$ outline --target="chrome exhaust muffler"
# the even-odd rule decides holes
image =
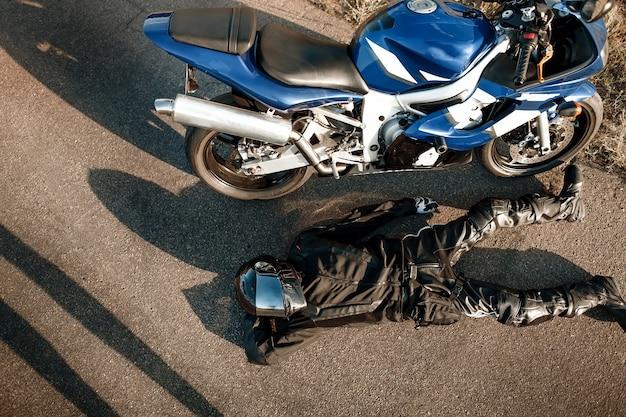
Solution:
[[[223,104],[181,94],[178,94],[175,99],[156,99],[154,105],[157,113],[171,116],[173,120],[184,125],[214,130],[235,136],[246,137],[281,146],[285,145],[291,140],[314,168],[322,175],[328,176],[333,174],[332,168],[323,164],[319,157],[308,140],[304,139],[300,134],[292,130],[292,125],[290,121],[258,112],[246,110]],[[346,167],[342,166],[339,170],[341,172],[345,171]]]
[[[267,114],[238,108],[223,104],[181,94],[178,94],[175,99],[156,99],[154,105],[156,111],[160,114],[170,115],[173,120],[184,125],[214,130],[235,136],[246,137],[281,146],[286,145],[292,137],[292,123],[288,120],[271,116]]]

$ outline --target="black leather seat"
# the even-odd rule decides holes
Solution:
[[[347,45],[328,40],[320,40],[277,24],[269,24],[262,29],[258,48],[259,62],[262,68],[272,77],[288,85],[297,86],[319,87],[344,90],[360,93],[366,93],[368,88],[350,58]]]
[[[171,14],[169,29],[170,36],[180,42],[233,54],[243,54],[253,45],[256,35],[256,15],[254,9],[243,7],[245,8],[202,8],[178,10]]]

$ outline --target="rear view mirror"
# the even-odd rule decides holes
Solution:
[[[602,18],[612,9],[613,5],[613,0],[585,0],[582,5],[582,7],[580,10],[580,14],[582,18],[585,22],[592,22]]]

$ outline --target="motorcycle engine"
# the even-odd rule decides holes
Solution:
[[[439,156],[432,144],[411,139],[404,135],[404,130],[419,117],[409,113],[400,113],[389,119],[381,128],[379,138],[379,142],[386,168],[397,170],[404,169],[425,168],[434,166],[439,158]]]

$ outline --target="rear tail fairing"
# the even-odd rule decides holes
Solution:
[[[170,12],[152,14],[147,17],[144,23],[144,34],[160,48],[184,62],[208,74],[231,87],[235,90],[272,108],[285,111],[292,111],[309,108],[331,103],[361,100],[362,96],[355,93],[321,88],[295,87],[285,85],[267,76],[256,64],[256,44],[242,55],[231,54],[182,43],[175,40],[169,35]]]

